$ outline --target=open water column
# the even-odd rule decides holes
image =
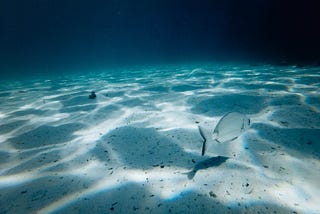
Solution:
[[[320,161],[320,48],[318,22],[320,15],[315,1],[229,1],[202,0],[126,1],[87,1],[14,0],[0,2],[0,72],[0,213],[254,213],[320,213],[320,185],[319,181]]]

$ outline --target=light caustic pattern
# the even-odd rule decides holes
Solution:
[[[174,68],[147,68],[118,71],[93,72],[89,74],[74,74],[58,78],[18,81],[1,81],[0,88],[0,213],[38,212],[43,213],[113,212],[166,213],[204,212],[231,213],[237,212],[319,213],[320,187],[319,178],[320,164],[319,157],[320,121],[319,104],[320,68],[314,67],[297,68],[266,65],[257,66],[237,65],[213,65],[200,68],[189,66]],[[200,124],[209,136],[222,115],[233,111],[244,112],[251,120],[251,127],[233,142],[219,143],[208,140],[207,156],[201,157],[202,139],[197,128]],[[87,99],[93,89],[97,95],[97,99]]]

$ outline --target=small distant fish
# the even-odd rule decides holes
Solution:
[[[216,156],[218,157],[213,157],[206,159],[205,160],[200,162],[196,164],[192,170],[189,172],[185,174],[187,174],[189,179],[192,179],[199,170],[207,169],[207,168],[220,166],[223,163],[227,161],[228,157],[220,156]]]
[[[229,142],[234,140],[238,138],[241,134],[249,128],[250,124],[250,119],[246,117],[247,116],[243,114],[238,112],[231,112],[226,114],[219,120],[213,132],[213,139],[219,143]],[[205,136],[203,131],[200,126],[198,126],[199,132],[201,136],[204,140],[202,148],[202,157],[205,153],[206,149],[206,144],[207,140]]]
[[[96,95],[94,91],[93,90],[89,96],[89,99],[95,99],[96,97]]]

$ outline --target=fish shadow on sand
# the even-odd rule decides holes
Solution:
[[[212,167],[217,167],[224,163],[228,159],[229,159],[228,157],[220,156],[215,156],[217,157],[212,157],[204,160],[196,164],[190,172],[186,173],[188,177],[189,180],[193,179],[197,172],[197,171],[205,169]]]

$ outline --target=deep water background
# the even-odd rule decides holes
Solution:
[[[320,56],[319,3],[315,0],[294,1],[284,0],[247,0],[243,1],[233,0],[220,1],[212,0],[201,0],[197,1],[185,0],[142,0],[138,1],[122,0],[101,0],[85,1],[59,0],[55,1],[47,0],[5,0],[0,2],[0,69],[3,76],[20,76],[24,74],[98,70],[112,67],[169,64],[241,61],[252,63],[258,62],[285,63],[319,63]]]

